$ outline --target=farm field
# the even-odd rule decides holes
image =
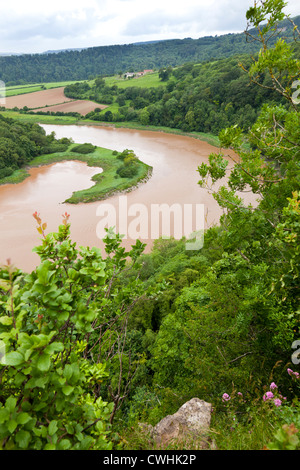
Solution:
[[[56,88],[28,93],[25,94],[7,97],[5,106],[7,109],[11,109],[15,107],[21,109],[26,106],[31,109],[41,108],[47,106],[59,104],[66,102],[73,101],[64,95],[64,87],[59,87],[61,88]]]
[[[49,111],[52,112],[65,112],[63,113],[75,112],[84,115],[92,111],[96,108],[98,108],[102,110],[107,108],[107,105],[100,105],[94,102],[86,100],[74,100],[69,102],[41,108],[34,110],[36,112],[40,111],[45,112]]]
[[[84,115],[98,107],[99,108],[104,109],[106,106],[98,104],[88,100],[74,100],[65,96],[63,86],[56,88],[51,88],[44,90],[30,92],[6,97],[6,101],[5,105],[6,109],[13,109],[16,107],[20,109],[24,108],[25,106],[31,110],[35,111],[50,112],[62,112],[66,113],[71,112],[77,112]],[[26,89],[30,91],[30,88]]]
[[[102,105],[89,100],[76,100],[66,97],[64,93],[64,87],[71,83],[76,83],[75,82],[60,82],[42,83],[12,86],[6,88],[6,98],[5,109],[10,110],[15,108],[22,109],[25,107],[34,112],[61,112],[65,113],[76,112],[83,116],[97,108],[103,110],[107,109],[111,110],[112,106]],[[132,79],[126,80],[116,75],[105,79],[107,86],[111,86],[116,85],[121,88],[137,86],[146,87],[156,87],[162,85],[158,72],[153,72],[141,77],[137,77]]]
[[[75,83],[72,81],[64,81],[60,82],[38,83],[26,84],[22,85],[6,86],[5,91],[6,97],[14,96],[23,94],[32,93],[36,91],[41,91],[47,89],[57,88],[66,86],[72,83]]]
[[[14,96],[24,94],[30,93],[43,90],[44,89],[43,85],[39,84],[34,84],[32,85],[27,85],[10,87],[6,87],[5,92],[6,97]]]
[[[159,72],[153,72],[140,77],[136,77],[131,79],[127,79],[121,78],[117,75],[110,77],[105,78],[106,86],[112,86],[116,85],[120,88],[124,88],[137,86],[145,88],[156,87],[163,85],[159,78]]]

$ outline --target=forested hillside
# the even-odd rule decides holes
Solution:
[[[36,124],[18,122],[12,119],[6,118],[0,114],[0,179],[12,174],[14,171],[23,167],[27,164],[35,157],[39,155],[57,152],[66,150],[70,143],[68,139],[63,139],[57,140],[53,134],[47,136],[43,128]]]
[[[247,41],[245,33],[229,34],[215,37],[211,36],[197,39],[187,39],[181,40],[177,39],[151,43],[133,44],[95,47],[76,51],[66,51],[55,54],[31,54],[16,56],[0,57],[0,79],[8,84],[32,83],[71,80],[85,80],[91,77],[99,76],[112,75],[121,71],[125,72],[129,70],[137,71],[147,69],[181,65],[187,62],[201,62],[217,58],[230,57],[235,54],[248,53],[258,51],[259,43],[250,39]],[[287,19],[280,26],[283,30],[281,35],[289,41],[293,40],[293,28]],[[296,24],[300,25],[300,16],[295,19]]]
[[[198,167],[199,185],[206,191],[211,191],[224,212],[219,225],[211,227],[205,232],[203,249],[186,251],[186,240],[156,240],[151,254],[143,254],[144,247],[139,240],[125,253],[120,235],[107,228],[104,254],[98,248],[78,247],[71,240],[72,219],[66,212],[56,233],[47,233],[47,222],[39,213],[32,214],[42,241],[35,251],[40,257],[40,264],[29,276],[8,263],[0,269],[0,339],[5,347],[5,354],[0,364],[0,447],[6,450],[124,450],[154,449],[154,444],[147,432],[147,425],[154,425],[192,398],[197,397],[212,404],[213,410],[208,445],[221,450],[300,450],[300,369],[300,292],[299,288],[300,244],[300,118],[298,93],[293,94],[293,84],[300,81],[300,61],[289,44],[279,39],[271,48],[269,42],[279,21],[284,19],[282,0],[268,0],[255,3],[247,12],[247,18],[255,28],[268,21],[260,36],[261,52],[249,67],[248,76],[256,87],[260,110],[250,130],[235,123],[219,131],[220,148],[210,155],[207,163]],[[251,190],[258,198],[256,207],[245,204],[239,193]],[[232,171],[228,174],[227,148],[236,153]],[[199,442],[187,440],[184,449],[196,449]],[[267,82],[271,99],[265,102],[262,93]],[[194,65],[188,71],[188,79],[193,80]],[[300,41],[300,31],[294,31]]]
[[[261,78],[265,88],[258,87],[250,81],[248,74],[244,71],[252,65],[252,58],[248,55],[239,55],[228,59],[222,59],[210,61],[204,64],[196,64],[190,63],[175,68],[169,67],[160,69],[161,86],[148,88],[143,88],[138,85],[125,88],[116,86],[107,86],[105,80],[99,77],[91,84],[87,82],[76,83],[65,87],[65,96],[76,99],[90,99],[96,102],[113,106],[104,111],[98,110],[88,113],[85,118],[99,121],[120,122],[124,121],[135,122],[146,125],[162,126],[179,129],[186,132],[200,132],[217,134],[225,127],[235,124],[246,130],[256,121],[262,105],[267,102],[285,102],[272,87],[271,77],[264,73]],[[300,57],[300,50],[297,46],[295,50],[296,56]]]

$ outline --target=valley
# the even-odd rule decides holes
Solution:
[[[298,98],[300,86],[300,18],[286,15],[282,0],[257,1],[245,14],[245,33],[210,36],[100,47],[66,48],[57,52],[0,57],[0,77],[7,96],[1,95],[0,120],[0,448],[4,450],[92,450],[109,452],[111,462],[118,462],[121,453],[151,452],[160,461],[162,452],[191,452],[195,462],[201,450],[300,450],[299,364],[300,360],[300,244],[300,118]],[[151,27],[149,16],[146,23],[130,22],[131,30]],[[222,22],[235,20],[224,7]],[[69,28],[85,19],[74,15]]]

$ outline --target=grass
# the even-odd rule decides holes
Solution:
[[[284,404],[278,409],[271,403],[261,402],[261,399],[250,401],[244,409],[225,407],[221,409],[218,403],[214,403],[210,426],[207,436],[207,450],[232,451],[289,450],[300,450],[300,426],[299,403],[298,398],[289,403]],[[154,441],[151,435],[152,426],[147,425],[147,418],[143,421],[143,427],[140,426],[140,420],[131,422],[125,426],[121,426],[120,434],[122,438],[124,450],[156,450]],[[184,449],[197,450],[197,439],[186,440],[186,444],[183,448],[181,442],[174,442],[164,450],[172,449],[177,450]]]
[[[4,117],[10,118],[24,122],[28,122],[46,124],[61,125],[65,124],[66,125],[73,125],[78,122],[78,118],[71,116],[60,116],[42,115],[30,114],[20,113],[16,111],[9,110],[1,111]]]
[[[275,432],[280,428],[280,424],[275,422],[268,416],[255,414],[252,418],[251,422],[247,424],[237,424],[229,420],[227,416],[218,416],[218,422],[212,424],[204,442],[207,444],[206,450],[231,451],[245,451],[262,450],[267,448],[269,443],[273,441]],[[151,436],[142,430],[136,422],[135,425],[129,426],[121,431],[123,440],[124,450],[158,450]],[[171,443],[163,450],[195,450],[199,449],[199,442],[195,439],[186,440],[184,447],[181,441]]]
[[[21,182],[28,177],[28,173],[26,169],[24,168],[16,170],[11,175],[0,179],[0,185],[7,184],[16,184]]]
[[[125,80],[117,75],[110,77],[105,78],[105,81],[108,86],[112,86],[116,85],[120,88],[125,88],[134,86],[138,86],[148,88],[153,87],[164,86],[164,83],[159,80],[158,72],[154,72],[138,78],[133,79]],[[19,85],[9,86],[5,88],[6,97],[14,96],[22,94],[26,94],[47,89],[51,89],[55,88],[64,87],[73,83],[81,82],[84,80],[77,80],[73,81],[52,82],[46,83],[39,83]],[[87,82],[94,83],[91,80]]]
[[[121,178],[117,173],[118,168],[122,165],[122,161],[117,158],[117,154],[113,150],[97,147],[95,151],[86,155],[70,151],[76,144],[72,144],[67,151],[50,154],[42,155],[33,159],[27,169],[16,170],[11,176],[1,179],[0,184],[9,184],[18,183],[26,179],[29,175],[28,171],[30,168],[62,161],[71,160],[78,160],[84,162],[93,167],[102,167],[103,173],[96,174],[92,178],[94,185],[87,189],[74,192],[72,196],[64,202],[72,203],[72,204],[93,202],[98,200],[102,200],[118,192],[130,191],[140,183],[145,180],[150,176],[152,168],[144,163],[140,161],[139,162],[137,175],[132,178]]]
[[[38,91],[40,91],[43,89],[41,85],[30,85],[32,86],[16,87],[7,87],[6,90],[6,97],[15,96],[23,94],[26,94]]]
[[[31,93],[38,91],[42,91],[42,90],[55,88],[64,87],[70,84],[78,82],[76,81],[65,81],[63,82],[57,82],[41,83],[31,84],[21,85],[9,86],[5,88],[5,91],[6,97],[14,96],[22,94],[26,94]]]

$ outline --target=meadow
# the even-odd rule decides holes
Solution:
[[[153,72],[147,74],[140,77],[136,77],[128,79],[125,79],[119,75],[114,75],[113,77],[109,77],[105,78],[105,82],[107,86],[117,86],[120,88],[126,88],[130,87],[137,86],[145,88],[157,87],[163,85],[159,78],[159,72]]]
[[[36,91],[41,91],[47,89],[57,88],[64,87],[75,82],[69,81],[65,81],[61,82],[56,82],[42,83],[28,84],[11,86],[7,86],[5,90],[6,90],[6,95],[7,97],[20,95],[23,94],[32,93]]]

